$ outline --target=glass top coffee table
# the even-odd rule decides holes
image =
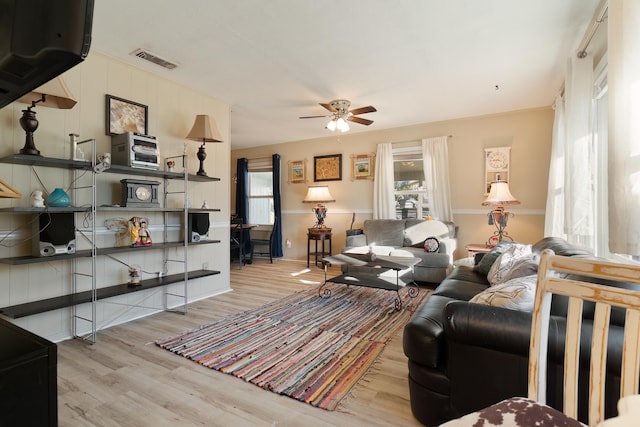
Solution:
[[[327,283],[336,283],[395,291],[397,295],[395,302],[395,308],[399,310],[402,306],[402,299],[400,293],[401,288],[407,287],[409,297],[414,298],[419,294],[419,288],[413,279],[413,267],[421,261],[417,257],[376,256],[372,262],[367,254],[338,254],[322,258],[322,262],[324,269],[324,282],[319,289],[319,296],[331,296],[331,289],[326,287]],[[327,278],[327,267],[335,265],[346,266],[346,272],[336,277]],[[411,281],[405,281],[400,278],[400,272],[407,269],[411,269]],[[395,277],[384,277],[382,274],[391,270],[395,271]]]

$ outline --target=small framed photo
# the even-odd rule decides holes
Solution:
[[[307,183],[306,174],[306,159],[303,160],[291,161],[288,162],[289,176],[288,183]]]
[[[134,132],[145,135],[148,135],[148,107],[145,105],[110,95],[106,95],[106,135],[115,135],[127,132]]]
[[[342,154],[331,154],[333,155],[315,156],[314,159],[314,182],[329,181],[337,181],[342,180]]]
[[[353,180],[358,180],[367,179],[374,180],[374,169],[375,153],[369,154],[351,155],[351,171],[352,169],[351,178]]]

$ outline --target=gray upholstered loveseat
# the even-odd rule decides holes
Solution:
[[[433,220],[408,219],[396,220],[379,220],[365,220],[363,227],[363,234],[346,236],[346,245],[342,253],[365,253],[371,250],[378,255],[405,256],[412,256],[420,258],[420,263],[414,267],[414,280],[418,282],[439,283],[444,279],[450,270],[453,260],[453,254],[456,248],[456,228],[454,224]],[[424,248],[424,241],[430,237],[436,237],[439,246],[436,252],[427,252]]]

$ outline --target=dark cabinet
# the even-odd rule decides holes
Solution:
[[[55,344],[0,318],[0,427],[19,426],[57,426],[57,349]]]

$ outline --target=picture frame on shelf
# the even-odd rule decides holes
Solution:
[[[148,106],[132,101],[110,95],[106,95],[106,107],[105,130],[107,135],[115,135],[127,132],[133,132],[144,135],[148,135]]]
[[[304,160],[288,161],[288,169],[289,171],[288,178],[289,176],[288,183],[307,183],[306,170],[306,159],[302,159]]]
[[[314,182],[333,181],[338,181],[342,180],[342,154],[330,154],[332,155],[314,156]]]
[[[366,154],[351,155],[351,180],[374,180],[375,157],[375,153]]]

